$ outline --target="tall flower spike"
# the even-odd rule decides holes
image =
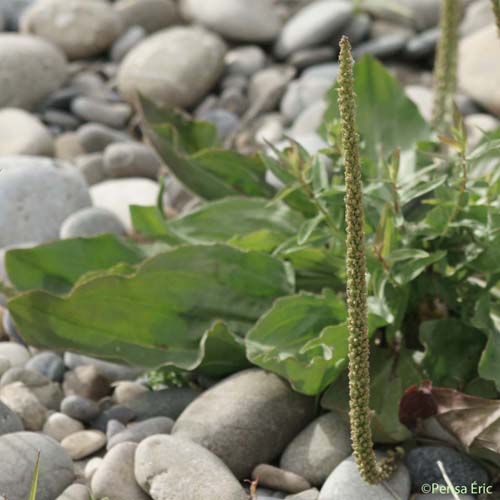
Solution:
[[[440,38],[437,50],[434,73],[434,100],[432,122],[436,130],[441,131],[446,126],[452,122],[453,110],[453,100],[457,86],[457,70],[459,27],[462,11],[462,0],[442,0],[441,8],[440,27]]]
[[[359,136],[357,130],[352,56],[349,40],[344,36],[340,42],[338,103],[340,112],[342,146],[345,162],[345,178],[346,192],[345,201],[347,238],[346,239],[347,255],[346,259],[347,279],[347,294],[349,341],[349,387],[351,436],[355,458],[361,475],[365,481],[371,484],[380,483],[390,476],[396,467],[396,457],[392,456],[378,465],[373,448],[369,407],[370,397],[369,348],[365,249],[363,197],[359,145]]]
[[[500,0],[491,0],[492,6],[493,11],[495,16],[498,32],[498,33],[500,37]]]

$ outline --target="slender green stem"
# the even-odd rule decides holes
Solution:
[[[440,30],[441,34],[437,50],[434,73],[434,103],[432,121],[434,126],[438,131],[442,131],[452,121],[453,101],[457,86],[457,71],[459,26],[462,10],[462,0],[442,0],[440,26]]]
[[[349,343],[349,386],[351,435],[355,458],[361,475],[367,483],[376,484],[385,480],[395,469],[395,456],[378,465],[374,452],[371,428],[369,355],[368,321],[363,196],[359,146],[359,136],[357,130],[355,96],[353,88],[354,80],[351,47],[347,37],[343,37],[340,43],[339,70],[339,85],[338,98],[341,121],[341,134],[345,165],[346,194],[345,199],[347,236],[346,240],[347,254],[346,262],[347,274],[347,292]]]

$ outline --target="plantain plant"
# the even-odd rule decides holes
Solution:
[[[322,408],[339,411],[348,421],[350,398],[357,459],[370,483],[382,480],[391,470],[392,464],[376,465],[372,444],[396,445],[410,439],[412,433],[398,421],[398,403],[405,389],[425,379],[469,393],[496,396],[500,386],[500,320],[499,272],[500,132],[487,135],[472,149],[459,121],[438,139],[396,80],[373,57],[363,56],[352,68],[347,41],[342,42],[342,76],[328,94],[322,133],[331,140],[329,149],[312,155],[293,140],[283,151],[273,148],[254,156],[223,149],[214,126],[142,102],[144,132],[177,179],[201,200],[197,209],[168,218],[158,206],[130,208],[135,233],[126,239],[109,235],[52,242],[32,248],[7,251],[6,264],[13,293],[8,302],[9,312],[24,339],[32,346],[75,351],[152,370],[162,366],[221,378],[253,364],[287,378],[295,390],[320,399]],[[276,189],[266,182],[266,172],[272,172],[283,185]],[[347,369],[351,358],[351,399]]]

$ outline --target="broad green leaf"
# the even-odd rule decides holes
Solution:
[[[448,177],[447,175],[443,175],[438,177],[434,179],[423,182],[414,183],[407,185],[403,188],[399,190],[399,199],[402,206],[403,206],[420,197],[428,193],[432,192],[438,187],[445,183]]]
[[[325,288],[330,288],[336,290],[345,289],[345,284],[343,277],[345,270],[345,257],[336,257],[331,250],[324,247],[295,247],[280,254],[283,258],[291,263],[296,275],[296,281],[298,290],[305,290],[319,293]]]
[[[210,376],[217,377],[226,375],[251,366],[250,362],[247,360],[244,342],[242,338],[230,332],[225,323],[218,321],[212,327],[203,337],[200,343],[200,364],[197,370]]]
[[[477,376],[477,365],[486,342],[484,335],[481,331],[456,319],[447,318],[438,320],[425,321],[421,323],[419,336],[426,349],[424,358],[422,362],[422,368],[435,385],[463,389],[467,383]]]
[[[363,154],[376,164],[382,163],[395,149],[399,148],[403,151],[413,149],[419,141],[428,139],[430,135],[430,128],[420,114],[416,106],[406,95],[402,87],[392,75],[384,68],[382,64],[371,56],[364,56],[354,65],[354,88],[357,98],[357,117],[359,130],[363,141]],[[337,85],[329,93],[328,97],[329,107],[325,115],[326,124],[339,119]]]
[[[273,235],[273,239],[280,243],[296,234],[303,223],[303,217],[299,212],[295,212],[283,203],[269,205],[267,199],[235,197],[206,203],[199,208],[179,218],[163,222],[164,231],[162,236],[160,222],[153,209],[132,209],[134,225],[138,222],[136,229],[147,235],[159,234],[161,238],[167,241],[174,241],[195,243],[199,242],[208,243],[217,241],[226,242],[234,238],[242,237],[260,231],[270,231]],[[139,218],[136,214],[146,214]]]
[[[296,391],[309,395],[317,395],[335,380],[345,369],[347,361],[348,337],[346,308],[344,302],[329,290],[325,290],[324,295],[315,295],[305,292],[277,300],[273,306],[248,333],[245,339],[248,359],[258,366],[287,378]],[[380,318],[371,315],[369,323],[370,333],[386,323]]]
[[[372,411],[372,429],[375,442],[380,443],[398,443],[410,438],[411,434],[406,427],[399,422],[399,400],[407,388],[421,381],[422,376],[412,357],[411,352],[404,349],[396,355],[388,349],[373,348],[370,359],[370,372],[371,376],[370,393],[370,407]],[[347,374],[343,374],[328,390],[323,397],[321,403],[324,408],[340,412],[347,420],[349,409],[349,395]]]
[[[6,255],[6,266],[9,278],[15,287],[20,291],[35,289],[42,289],[56,293],[64,293],[70,290],[77,280],[83,275],[91,271],[105,270],[119,263],[136,264],[142,261],[145,257],[142,251],[133,244],[113,235],[102,235],[91,238],[79,238],[62,240],[26,249],[16,249],[8,251]]]
[[[227,356],[234,356],[235,344],[228,341],[228,333],[213,325],[222,321],[230,332],[242,337],[276,299],[293,291],[284,264],[274,258],[261,253],[243,252],[225,245],[200,245],[179,247],[147,260],[137,267],[135,274],[110,274],[88,280],[63,297],[43,291],[33,291],[22,294],[9,301],[8,307],[22,336],[28,344],[44,348],[63,349],[147,368],[169,365],[190,370],[200,366],[204,350],[210,354],[209,365],[220,371]],[[214,357],[221,345],[220,358]]]
[[[129,208],[133,227],[135,231],[145,238],[164,241],[173,244],[178,244],[183,242],[182,238],[179,237],[174,234],[168,229],[166,220],[159,208],[155,206],[147,206],[131,205]]]
[[[252,363],[287,378],[296,391],[309,395],[315,395],[327,387],[346,367],[348,335],[346,321],[346,310],[344,302],[330,292],[321,297],[305,293],[277,300],[272,309],[265,314],[249,332],[246,338],[247,356]]]
[[[154,105],[143,100],[143,113],[146,123],[145,132],[168,168],[189,190],[207,200],[212,200],[234,195],[270,197],[274,194],[274,189],[265,182],[266,167],[259,156],[245,156],[233,151],[218,149],[214,135],[216,130],[212,125],[190,120],[175,112],[158,110]]]
[[[269,229],[263,229],[243,235],[235,236],[228,240],[228,244],[244,250],[250,250],[270,253],[283,242],[283,238],[282,234],[273,231]]]
[[[497,236],[496,238],[489,242],[487,247],[483,249],[475,259],[468,263],[468,266],[472,268],[473,270],[487,275],[498,272],[498,267],[500,260],[500,236]]]
[[[430,266],[438,262],[446,256],[446,251],[442,250],[433,253],[425,257],[421,257],[415,258],[410,261],[400,261],[395,263],[392,268],[391,271],[398,284],[403,285],[413,280],[423,272]]]

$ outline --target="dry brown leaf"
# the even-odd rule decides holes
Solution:
[[[475,396],[471,396],[449,388],[433,387],[431,381],[423,381],[420,386],[413,386],[408,389],[401,398],[399,412],[400,421],[421,438],[444,440],[450,444],[461,447],[473,456],[486,459],[500,466],[500,400],[487,399]]]

